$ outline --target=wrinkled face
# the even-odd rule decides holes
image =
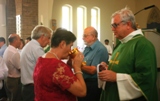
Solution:
[[[83,38],[85,45],[89,46],[90,45],[92,44],[95,38],[96,37],[87,31],[84,31]]]
[[[115,15],[113,19],[112,17],[111,23],[112,31],[114,32],[114,36],[119,39],[123,39],[126,35],[126,33],[127,27],[125,22],[121,20],[120,15],[116,15],[116,17]]]
[[[49,43],[50,45],[51,33],[46,34],[42,35],[42,40],[41,47],[46,47]]]
[[[17,36],[16,43],[17,47],[16,45],[16,48],[19,48],[21,44],[21,41],[19,36]]]
[[[64,54],[62,58],[63,59],[68,59],[69,53],[70,52],[73,45],[73,42],[71,42],[71,43],[67,45],[65,43],[63,49],[63,54]]]

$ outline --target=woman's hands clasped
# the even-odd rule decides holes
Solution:
[[[77,67],[81,67],[82,63],[84,59],[84,55],[80,52],[76,54],[76,55],[72,60],[72,64],[73,68]]]

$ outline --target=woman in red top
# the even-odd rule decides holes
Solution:
[[[72,66],[74,73],[72,72],[71,67],[65,63],[60,60],[63,59],[67,59],[71,50],[71,48],[73,45],[73,43],[76,39],[75,35],[71,32],[64,29],[58,28],[55,33],[53,33],[51,40],[51,49],[44,55],[37,60],[37,63],[35,67],[34,74],[34,83],[35,101],[76,101],[76,96],[78,97],[82,97],[86,95],[86,87],[82,74],[81,69],[81,65],[84,57],[82,53],[78,53],[72,60]],[[47,38],[49,38],[50,37],[43,35]]]

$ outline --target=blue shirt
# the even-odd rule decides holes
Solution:
[[[5,50],[6,50],[7,46],[5,43],[0,49],[0,55],[2,58]]]
[[[28,84],[33,83],[33,73],[36,63],[37,59],[44,54],[45,54],[43,49],[40,45],[38,41],[34,39],[33,39],[25,45],[21,52],[20,57],[21,74],[21,81],[23,85],[24,85]]]
[[[85,57],[84,59],[87,63],[88,66],[93,66],[97,67],[97,65],[101,63],[103,60],[103,62],[107,62],[108,60],[108,56],[109,58],[108,53],[108,52],[105,46],[98,40],[97,41],[93,43],[90,47],[86,47],[83,53]],[[90,74],[89,74],[85,72],[83,72],[84,79],[91,78],[97,78],[97,73],[93,74],[94,75]]]

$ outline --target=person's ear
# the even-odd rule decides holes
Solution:
[[[127,28],[131,28],[131,26],[132,26],[130,21],[128,21],[127,23],[126,21],[127,27]]]
[[[44,39],[44,35],[45,34],[41,35],[39,39],[42,40]]]
[[[66,42],[65,41],[61,41],[60,46],[60,47],[64,48],[66,46]]]

